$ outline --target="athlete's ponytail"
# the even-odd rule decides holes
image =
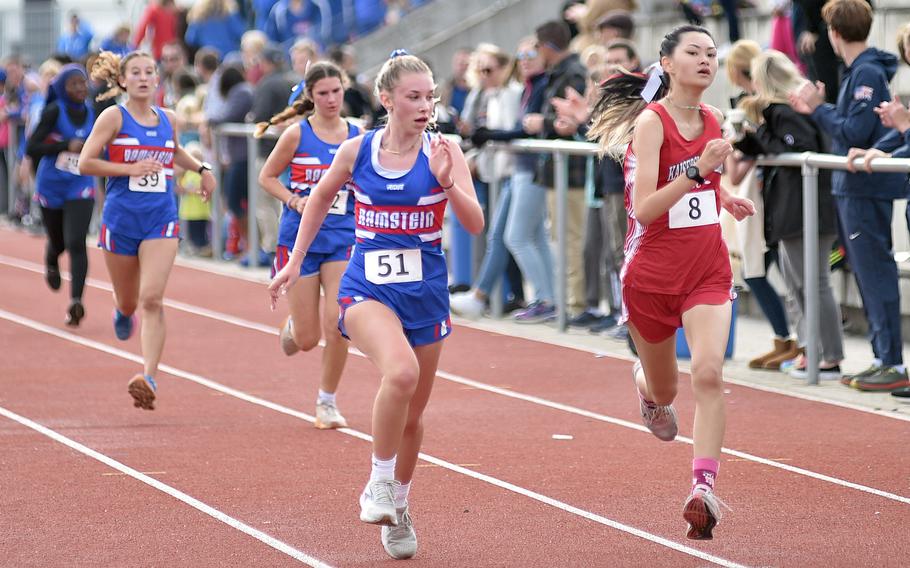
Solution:
[[[342,87],[346,86],[345,76],[341,69],[333,63],[328,61],[322,61],[307,66],[301,93],[287,108],[275,115],[266,122],[257,123],[254,138],[261,138],[270,126],[278,124],[295,117],[309,115],[316,108],[312,98],[312,89],[318,81],[325,78],[336,77],[342,82]]]
[[[125,68],[128,62],[133,59],[139,57],[146,57],[155,61],[148,53],[141,51],[133,51],[123,57],[112,52],[108,51],[102,51],[97,55],[91,69],[91,77],[93,80],[106,82],[108,90],[101,93],[96,97],[96,101],[103,101],[118,96],[124,92],[120,84],[120,80],[125,74]]]
[[[631,143],[635,122],[638,116],[650,102],[660,100],[669,92],[670,78],[660,67],[660,63],[656,63],[647,75],[627,72],[623,70],[607,79],[601,84],[599,97],[592,110],[592,120],[588,135],[590,140],[599,142],[602,154],[608,154],[617,159],[621,158],[627,145]],[[665,36],[660,46],[660,57],[670,57],[679,44],[682,35],[689,32],[703,33],[713,38],[705,28],[688,24],[677,27]]]

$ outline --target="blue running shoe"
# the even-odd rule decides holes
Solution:
[[[156,397],[157,386],[153,378],[148,375],[137,374],[128,382],[128,392],[134,398],[134,407],[150,410],[155,410],[154,402]]]
[[[115,308],[113,315],[113,323],[116,337],[120,340],[125,341],[129,339],[132,336],[135,325],[135,314],[128,316],[123,315]]]

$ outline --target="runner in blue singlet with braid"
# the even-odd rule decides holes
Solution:
[[[350,180],[355,190],[356,246],[339,287],[340,326],[355,346],[375,364],[383,375],[372,416],[373,451],[371,476],[360,497],[360,520],[381,526],[381,544],[392,558],[411,558],[417,551],[417,540],[408,510],[408,494],[423,435],[422,415],[428,401],[444,338],[450,334],[446,263],[441,248],[442,219],[447,202],[461,223],[473,234],[482,231],[483,217],[464,157],[456,143],[424,132],[432,117],[435,100],[435,85],[427,64],[415,57],[397,52],[380,69],[375,86],[389,117],[387,126],[344,142],[332,163],[310,195],[288,263],[274,278],[269,288],[274,306],[280,294],[288,291],[298,279],[310,247],[340,188]]]
[[[309,115],[283,132],[260,173],[259,183],[267,192],[284,203],[274,268],[276,273],[285,266],[297,235],[300,219],[312,189],[327,170],[340,146],[346,140],[359,134],[359,129],[340,117],[344,88],[342,71],[331,62],[319,62],[308,67],[301,95],[286,110],[259,126],[257,134],[262,135],[269,124],[280,123],[301,115]],[[338,288],[354,243],[354,197],[350,187],[346,186],[339,190],[300,270],[301,283],[288,291],[289,314],[282,327],[280,344],[285,354],[291,355],[316,348],[321,337],[325,337],[325,349],[322,356],[322,371],[316,407],[316,427],[322,429],[346,427],[347,423],[336,406],[335,394],[346,362],[348,347],[338,329]],[[290,190],[278,179],[290,166]],[[325,295],[322,322],[320,326],[320,285]]]
[[[102,112],[84,145],[78,162],[82,175],[103,176],[108,178],[99,245],[102,249],[114,290],[114,327],[117,338],[126,341],[133,333],[136,309],[141,309],[142,320],[140,337],[145,370],[128,381],[128,389],[136,407],[153,411],[157,387],[155,378],[166,335],[162,306],[164,291],[177,251],[179,227],[173,184],[174,168],[192,169],[202,174],[201,191],[205,199],[214,190],[215,180],[207,164],[199,162],[178,145],[174,112],[153,106],[152,102],[159,80],[154,58],[142,52],[133,52],[122,58],[110,52],[102,52],[92,68],[92,79],[106,81],[111,88],[98,99],[109,98],[126,91],[127,101]],[[106,148],[105,158],[99,157]]]

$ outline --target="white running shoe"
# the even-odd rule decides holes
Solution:
[[[293,320],[289,315],[282,326],[280,333],[280,345],[282,350],[286,355],[290,356],[294,355],[300,351],[300,346],[297,345],[293,338]]]
[[[636,392],[638,395],[640,403],[640,411],[643,424],[658,438],[663,441],[673,441],[678,433],[677,417],[674,409],[672,405],[661,406],[647,403],[638,386],[636,375],[642,368],[640,361],[636,361],[633,367],[632,377]]]
[[[450,298],[450,310],[457,315],[471,319],[479,319],[483,314],[485,307],[485,303],[476,297],[473,290],[453,294]]]
[[[381,541],[384,548],[389,555],[395,559],[406,559],[411,558],[416,555],[417,549],[417,539],[407,505],[404,508],[396,509],[398,526],[381,526]]]
[[[689,525],[687,532],[687,538],[694,540],[713,540],[713,529],[719,522],[721,518],[721,506],[731,509],[715,495],[713,491],[702,485],[696,485],[684,505],[683,517]]]
[[[347,423],[345,419],[341,414],[335,404],[326,402],[317,402],[316,409],[316,416],[315,427],[318,429],[326,429],[343,428],[347,427]]]
[[[360,518],[362,522],[381,525],[397,526],[398,520],[394,503],[394,488],[401,483],[394,480],[377,480],[368,482],[360,497],[360,503],[361,509]]]

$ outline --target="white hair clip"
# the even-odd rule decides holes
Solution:
[[[654,63],[649,69],[647,81],[641,93],[641,97],[648,103],[651,103],[663,83],[662,78],[663,70],[659,63]]]

